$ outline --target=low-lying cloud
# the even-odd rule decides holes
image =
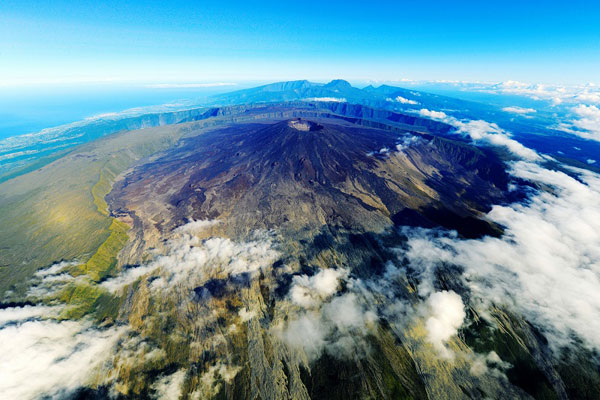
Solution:
[[[68,284],[77,280],[74,276],[67,272],[68,268],[78,264],[78,261],[61,261],[63,262],[56,263],[47,268],[38,270],[34,275],[27,293],[28,298],[33,300],[42,299],[58,292],[64,288]],[[78,279],[85,280],[84,276]]]
[[[127,269],[118,276],[103,282],[102,286],[111,292],[115,292],[132,283],[143,276],[152,273],[157,275],[157,279],[153,280],[150,287],[155,290],[164,289],[185,282],[193,275],[196,280],[209,276],[220,274],[230,275],[253,274],[269,266],[279,257],[279,253],[274,249],[271,237],[266,233],[260,234],[253,240],[245,242],[236,242],[227,238],[213,237],[201,241],[194,233],[217,224],[216,222],[202,221],[194,221],[174,230],[176,236],[168,242],[164,254],[160,255],[153,261],[145,265]]]
[[[527,202],[493,207],[486,217],[504,227],[505,231],[502,238],[485,237],[479,240],[461,240],[454,234],[434,230],[410,229],[406,231],[409,238],[406,256],[413,268],[421,273],[420,293],[429,293],[433,291],[434,270],[444,264],[461,266],[464,270],[463,277],[483,315],[492,304],[506,306],[521,313],[543,331],[555,348],[571,344],[576,336],[591,348],[600,349],[600,293],[598,289],[600,285],[600,176],[585,170],[574,170],[578,179],[563,172],[547,170],[538,164],[520,161],[513,164],[511,172],[514,176],[543,185],[550,189],[537,191]]]
[[[518,157],[530,161],[538,161],[542,159],[535,151],[526,147],[510,137],[510,133],[500,128],[497,124],[488,122],[483,120],[473,120],[463,121],[439,111],[434,111],[426,109],[420,109],[419,115],[444,122],[455,127],[458,133],[463,134],[469,137],[475,142],[484,143],[505,148]]]
[[[491,375],[501,379],[506,379],[505,371],[511,367],[511,364],[502,360],[495,351],[491,351],[487,354],[482,354],[474,353],[472,357],[471,364],[470,373],[475,376],[481,376],[485,374],[491,374]]]
[[[391,102],[397,102],[401,104],[412,105],[416,105],[420,104],[416,101],[402,97],[403,96],[398,96],[394,98],[387,98],[386,101]]]
[[[177,371],[173,374],[164,376],[158,379],[151,387],[155,390],[155,394],[153,397],[158,400],[178,400],[180,397],[184,380],[185,379],[186,371],[182,369]]]
[[[424,109],[419,109],[419,114],[424,117],[441,120],[443,120],[449,117],[446,113],[439,111]]]
[[[28,306],[20,308],[8,308],[0,311],[0,392],[3,398],[14,399],[62,398],[82,386],[90,383],[115,346],[124,332],[123,328],[96,329],[88,321],[58,321],[50,318],[56,315],[56,308]]]
[[[453,291],[443,291],[432,293],[427,300],[429,315],[426,321],[427,339],[444,358],[452,358],[453,354],[445,345],[448,340],[457,334],[466,316],[463,303],[461,297]]]
[[[346,98],[326,97],[314,97],[312,98],[308,98],[304,99],[304,101],[308,101],[325,102],[347,102]]]
[[[571,109],[574,119],[567,123],[563,123],[559,125],[559,129],[586,139],[600,141],[600,110],[597,106],[581,104]]]
[[[284,341],[288,346],[304,352],[310,360],[316,359],[325,352],[335,357],[350,358],[364,354],[367,345],[364,341],[364,337],[372,327],[377,317],[371,306],[358,292],[353,290],[353,286],[361,283],[355,280],[348,279],[348,271],[344,269],[335,269],[331,268],[322,270],[318,273],[312,276],[303,275],[295,277],[289,295],[291,302],[300,308],[289,320],[274,327],[274,333]],[[348,287],[348,291],[340,293],[342,282]]]
[[[505,107],[501,109],[504,111],[510,113],[516,114],[525,115],[533,113],[536,113],[536,110],[532,108],[526,108],[515,106],[508,106],[510,107]]]
[[[600,103],[600,87],[592,84],[582,85],[553,85],[534,83],[535,84],[515,81],[507,81],[492,85],[480,84],[472,88],[477,91],[523,96],[536,100],[548,101],[555,106],[562,104],[582,103],[591,104],[596,104]]]
[[[292,302],[305,308],[309,308],[319,305],[338,291],[340,284],[340,280],[348,274],[348,271],[344,269],[331,269],[324,269],[312,276],[302,275],[293,277],[293,285],[290,291],[290,297]]]
[[[420,136],[412,135],[408,135],[403,137],[402,137],[399,141],[396,146],[396,150],[399,151],[403,151],[412,146],[416,144],[420,143],[424,141]]]
[[[310,360],[316,359],[325,352],[335,357],[346,358],[359,357],[365,353],[368,344],[363,340],[377,319],[376,315],[356,293],[350,292],[333,297],[330,301],[324,303],[320,309],[302,311],[283,326],[275,326],[275,333],[286,343],[291,347],[304,351]]]

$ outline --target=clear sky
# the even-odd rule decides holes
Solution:
[[[403,79],[489,81],[519,80],[533,82],[572,83],[600,82],[600,1],[416,1],[267,1],[126,1],[0,0],[0,86],[55,82],[66,83],[109,81],[140,83],[262,81],[297,79],[325,80],[338,77],[356,81],[376,80],[391,81]]]

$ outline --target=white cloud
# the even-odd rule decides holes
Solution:
[[[596,163],[596,160],[592,159],[587,159],[586,162],[591,165]]]
[[[4,325],[17,323],[39,318],[44,317],[57,316],[59,310],[57,307],[45,306],[25,306],[23,307],[11,307],[0,310],[0,328],[4,327]]]
[[[128,268],[123,272],[119,275],[113,278],[108,279],[99,285],[111,292],[116,292],[120,290],[124,287],[133,283],[141,277],[154,271],[159,267],[156,264],[152,263],[151,264],[143,266]]]
[[[490,351],[487,355],[475,353],[471,360],[472,364],[471,363],[470,373],[475,376],[481,376],[485,374],[491,374],[491,375],[501,379],[506,379],[505,371],[511,367],[511,364],[502,360],[495,351]]]
[[[515,176],[551,187],[553,191],[541,191],[530,198],[528,202],[494,207],[486,217],[506,228],[502,238],[485,237],[479,240],[462,240],[453,235],[433,231],[413,229],[409,231],[409,249],[406,255],[412,266],[421,272],[420,293],[432,293],[433,270],[442,263],[460,265],[465,269],[464,276],[482,313],[492,304],[504,305],[519,311],[544,331],[555,347],[570,344],[574,333],[590,347],[600,349],[600,293],[598,289],[600,285],[600,176],[589,171],[577,170],[580,181],[561,172],[547,170],[536,164],[521,161],[514,164],[511,173]]]
[[[228,365],[222,363],[218,363],[210,367],[200,376],[200,387],[190,395],[190,398],[194,400],[202,400],[216,396],[221,388],[221,383],[217,383],[217,380],[221,380],[227,383],[230,383],[241,369],[241,367]]]
[[[533,161],[541,160],[540,156],[534,151],[524,146],[516,140],[510,138],[510,135],[495,124],[480,120],[476,121],[462,122],[458,121],[455,125],[458,129],[458,132],[467,134],[475,141],[483,141],[495,146],[504,147],[514,154],[526,160]]]
[[[502,110],[509,113],[513,113],[523,115],[534,113],[536,113],[536,110],[532,108],[524,108],[516,106],[509,106],[511,107],[506,107],[502,108]]]
[[[337,292],[339,288],[341,279],[347,276],[348,271],[344,269],[337,269],[331,268],[324,269],[312,276],[302,275],[293,277],[293,285],[290,291],[290,297],[293,303],[306,308],[317,306]]]
[[[401,96],[397,96],[397,97],[393,99],[391,98],[387,98],[386,101],[390,102],[394,102],[394,101],[402,104],[415,105],[420,104],[416,101],[405,98]]]
[[[600,92],[596,92],[584,91],[583,92],[576,95],[575,100],[584,103],[591,104],[589,103],[596,104],[600,103]]]
[[[424,117],[435,119],[442,120],[446,119],[448,116],[444,112],[425,109],[421,109],[420,111],[419,109],[419,114]]]
[[[238,243],[226,238],[220,238],[214,237],[199,243],[193,239],[183,240],[172,243],[169,254],[162,256],[157,260],[155,265],[161,268],[161,277],[151,283],[153,288],[165,287],[185,281],[190,275],[215,274],[219,273],[237,275],[244,273],[254,273],[271,265],[280,254],[273,249],[269,238],[264,237],[254,241]]]
[[[339,330],[343,332],[359,331],[364,333],[367,325],[375,319],[374,315],[370,311],[366,311],[364,306],[356,293],[349,292],[341,296],[334,297],[331,301],[325,304],[322,311],[324,317],[329,321]]]
[[[253,318],[257,315],[256,311],[252,310],[248,310],[247,308],[241,308],[238,313],[239,316],[242,322],[246,322]]]
[[[186,233],[192,235],[200,233],[205,231],[209,228],[221,224],[222,222],[218,220],[196,220],[190,222],[175,229],[173,233]]]
[[[322,323],[320,313],[316,312],[308,312],[288,322],[287,326],[283,327],[276,327],[275,333],[286,343],[293,348],[301,349],[305,352],[309,359],[317,359],[321,354],[327,343],[325,339],[329,332],[328,329],[329,327]]]
[[[583,138],[598,141],[600,141],[600,110],[597,106],[590,105],[589,106],[581,104],[572,109],[575,119],[571,120],[570,123],[564,123],[558,126],[560,129]]]
[[[422,142],[423,140],[420,136],[414,135],[408,135],[401,138],[401,139],[396,146],[396,150],[399,151],[403,151],[407,149],[409,147],[418,143]]]
[[[396,146],[396,150],[400,151],[412,144],[416,143],[419,137],[408,135],[410,136],[403,137]],[[367,153],[367,157],[371,157],[375,155],[385,156],[389,154],[391,148],[387,147],[383,147],[378,150],[371,151]]]
[[[503,130],[496,124],[481,120],[474,120],[462,121],[448,115],[443,112],[421,109],[418,113],[422,116],[441,121],[453,126],[457,129],[457,132],[467,135],[475,142],[483,142],[495,146],[504,147],[515,155],[523,159],[531,161],[538,161],[542,159],[535,151],[524,146],[520,143],[510,137],[510,133]]]
[[[151,273],[156,273],[160,277],[151,282],[151,289],[162,289],[185,282],[192,278],[192,285],[209,276],[214,276],[218,274],[237,275],[244,273],[254,273],[271,265],[280,254],[273,248],[271,238],[266,234],[259,235],[255,240],[237,243],[227,238],[213,237],[202,241],[188,233],[216,225],[198,221],[194,221],[174,231],[179,235],[168,242],[164,254],[157,256],[155,260],[145,265],[128,269],[118,276],[107,280],[100,285],[113,293],[132,283],[144,275]]]
[[[324,351],[335,357],[350,358],[363,354],[367,345],[364,339],[370,328],[377,318],[376,314],[371,310],[367,300],[356,290],[361,284],[359,280],[347,279],[348,271],[344,269],[331,269],[322,270],[311,277],[305,275],[296,277],[288,295],[293,303],[302,307],[291,315],[289,320],[274,327],[273,332],[289,346],[304,352],[310,360],[317,359]],[[341,285],[341,281],[345,281],[348,291],[342,294],[338,293]]]
[[[94,372],[107,358],[124,332],[124,328],[95,329],[87,321],[58,321],[40,318],[52,316],[55,310],[50,310],[46,307],[26,307],[0,310],[0,320],[13,322],[0,328],[0,392],[5,399],[36,399],[46,396],[53,398],[60,398],[86,384],[94,376]]]
[[[463,303],[461,297],[453,291],[442,291],[433,293],[429,296],[427,303],[430,314],[426,321],[427,339],[444,358],[452,358],[453,354],[444,344],[451,338],[456,335],[466,316]]]
[[[311,361],[316,359],[324,352],[339,358],[348,358],[359,357],[364,354],[368,345],[364,338],[370,331],[377,318],[375,313],[369,309],[369,305],[357,293],[349,292],[334,297],[328,302],[323,303],[322,308],[303,311],[299,313],[284,324],[279,325],[274,328],[274,333],[284,341],[288,346],[303,351]]]
[[[120,290],[126,286],[131,284],[136,281],[143,276],[150,273],[158,268],[155,264],[151,263],[151,264],[138,267],[127,268],[126,270],[119,275],[113,278],[108,279],[100,284],[103,288],[111,292],[116,292]]]
[[[551,102],[554,105],[573,103],[580,103],[593,104],[600,103],[600,87],[591,84],[585,85],[560,85],[536,84],[526,83],[515,81],[507,81],[492,85],[488,84],[483,84],[470,88],[472,89],[485,92],[523,96],[528,97],[534,100],[542,100]]]
[[[307,98],[302,100],[307,101],[326,102],[345,102],[347,101],[346,98],[325,97],[314,97],[312,98]]]
[[[28,298],[35,300],[36,299],[41,299],[58,292],[62,289],[69,283],[79,279],[84,280],[84,277],[75,278],[66,271],[69,267],[79,264],[79,261],[64,261],[62,262],[53,264],[50,267],[38,270],[34,275],[27,293]]]
[[[182,386],[186,375],[186,370],[179,370],[172,374],[164,376],[157,380],[151,387],[156,391],[154,398],[163,400],[177,400],[180,398]]]
[[[64,269],[70,266],[76,265],[79,263],[76,261],[61,261],[63,262],[56,263],[47,268],[41,269],[35,272],[35,276],[43,278],[52,275],[58,275],[62,273]]]
[[[562,85],[518,82],[513,80],[503,82],[496,83],[482,82],[450,81],[422,81],[418,83],[422,86],[429,84],[434,84],[437,88],[440,84],[452,86],[453,88],[468,92],[478,92],[527,97],[532,100],[549,102],[553,106],[557,106],[563,104],[583,103],[588,104],[600,104],[600,86],[590,83],[582,85]]]

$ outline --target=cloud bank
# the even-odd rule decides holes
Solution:
[[[167,243],[165,254],[157,256],[155,260],[145,265],[127,269],[117,277],[105,281],[100,285],[112,292],[116,292],[147,274],[154,274],[158,277],[152,281],[150,288],[154,290],[166,289],[172,286],[186,282],[192,277],[194,282],[206,277],[220,274],[231,275],[238,275],[246,273],[253,274],[269,266],[279,257],[279,253],[274,249],[271,237],[267,234],[258,234],[255,240],[237,243],[227,238],[213,237],[201,240],[193,234],[218,224],[213,221],[194,221],[174,230],[176,236]]]
[[[488,215],[489,219],[506,228],[502,238],[485,237],[479,240],[460,240],[453,234],[433,230],[411,229],[406,231],[409,238],[406,256],[412,267],[421,273],[420,293],[431,293],[433,289],[434,271],[444,263],[464,267],[463,277],[471,291],[482,314],[492,305],[503,305],[519,312],[543,330],[555,349],[572,343],[575,337],[580,338],[589,348],[600,349],[600,293],[598,289],[600,285],[600,176],[589,171],[575,170],[577,179],[562,172],[548,170],[535,163],[521,161],[513,164],[511,173],[517,177],[541,184],[550,189],[537,191],[527,202],[493,207]]]
[[[37,399],[45,396],[53,398],[62,398],[82,386],[89,383],[113,349],[124,332],[124,328],[95,329],[87,321],[60,321],[49,319],[57,314],[55,308],[29,306],[21,308],[8,308],[0,311],[0,392],[5,399]]]
[[[335,357],[344,358],[360,357],[368,346],[364,339],[377,319],[376,313],[371,309],[371,305],[353,287],[360,282],[348,278],[348,270],[331,268],[322,270],[313,276],[301,275],[295,277],[289,295],[291,302],[299,307],[289,320],[274,327],[274,334],[292,348],[303,351],[307,356],[309,360],[315,360],[325,352]],[[343,293],[339,292],[343,281],[349,290]]]
[[[559,125],[559,128],[567,132],[581,137],[585,139],[600,141],[600,108],[590,104],[589,106],[581,104],[571,109],[574,119],[567,123],[563,123]]]
[[[592,84],[582,85],[573,85],[569,86],[565,85],[534,84],[515,81],[507,81],[492,85],[486,85],[484,84],[471,88],[478,91],[501,94],[524,96],[536,100],[549,101],[554,105],[558,105],[564,103],[577,103],[596,104],[600,103],[600,87]]]
[[[488,122],[483,120],[474,120],[462,121],[443,112],[422,109],[418,111],[421,116],[441,121],[453,126],[457,129],[457,133],[463,134],[471,138],[474,142],[485,143],[489,145],[503,147],[510,151],[513,154],[522,159],[532,161],[538,161],[542,159],[535,151],[524,146],[520,143],[510,137],[510,133],[500,128],[497,124]]]

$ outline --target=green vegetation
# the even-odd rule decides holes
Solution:
[[[62,313],[60,317],[64,319],[78,319],[86,315],[93,313],[95,318],[98,322],[112,322],[117,318],[120,306],[122,302],[122,298],[111,294],[107,291],[99,286],[88,282],[80,282],[68,286],[56,295],[56,299],[68,305]]]
[[[50,163],[65,156],[67,154],[74,150],[72,149],[67,149],[40,158],[29,164],[17,169],[11,170],[3,174],[0,174],[0,184],[14,178],[27,173],[37,170]]]
[[[92,311],[96,302],[102,293],[102,289],[95,285],[84,283],[71,285],[66,288],[59,294],[58,299],[68,305],[60,316],[65,319],[77,319]]]
[[[80,318],[89,313],[98,311],[96,318],[99,322],[108,319],[114,320],[118,314],[120,300],[95,284],[110,274],[117,265],[117,257],[119,252],[127,242],[129,226],[111,217],[112,222],[108,229],[110,233],[108,237],[98,248],[86,263],[80,265],[71,272],[75,275],[85,274],[92,282],[76,283],[68,286],[58,295],[58,299],[68,305],[61,316],[62,318],[73,319]],[[98,212],[107,217],[109,216],[107,203],[104,199],[111,189],[112,183],[107,178],[107,173],[102,169],[98,182],[92,188],[93,203],[97,206]]]
[[[578,350],[568,348],[563,350],[563,359],[558,366],[557,369],[565,385],[568,396],[572,399],[587,399],[592,400],[597,399],[600,392],[600,370],[594,362],[595,358],[594,354],[588,350],[584,349]]]
[[[106,241],[102,243],[98,249],[86,263],[80,266],[81,272],[89,276],[94,281],[99,281],[108,276],[113,271],[117,264],[117,256],[119,252],[124,246],[128,239],[127,231],[129,230],[129,226],[124,223],[114,219],[109,228],[110,234]]]
[[[0,294],[7,302],[22,299],[29,285],[29,280],[35,271],[62,260],[88,260],[82,268],[82,273],[89,273],[92,280],[98,280],[107,275],[116,265],[116,255],[126,240],[126,226],[110,218],[104,198],[116,177],[136,161],[173,145],[185,131],[180,125],[117,133],[83,145],[43,167],[0,184]],[[10,296],[5,296],[10,289]]]
[[[118,316],[120,307],[124,298],[115,296],[105,291],[101,291],[94,304],[93,308],[95,319],[99,322],[113,322]]]
[[[105,196],[109,193],[112,186],[111,180],[108,179],[106,170],[103,169],[100,173],[99,181],[93,186],[91,191],[93,196],[94,202],[98,210],[102,215],[109,216],[108,205],[105,200]],[[114,179],[114,176],[111,178]]]
[[[505,372],[511,383],[519,387],[537,399],[554,399],[558,398],[548,378],[537,364],[528,346],[537,346],[537,344],[528,342],[526,330],[532,328],[525,322],[498,309],[495,314],[498,319],[501,328],[493,327],[481,319],[471,324],[465,332],[465,342],[476,352],[484,354],[490,351],[495,351],[503,361],[510,363],[511,367]]]
[[[108,228],[109,235],[87,262],[76,267],[70,272],[74,275],[84,274],[89,278],[90,282],[79,282],[68,286],[58,295],[58,299],[68,305],[60,317],[68,319],[77,319],[95,311],[97,321],[113,320],[117,317],[119,308],[120,300],[95,284],[97,282],[110,275],[117,265],[117,258],[118,254],[128,240],[129,225],[111,217],[112,222]],[[115,174],[104,168],[100,173],[98,181],[91,189],[94,204],[98,212],[108,218],[109,217],[108,206],[104,198],[110,192]]]

